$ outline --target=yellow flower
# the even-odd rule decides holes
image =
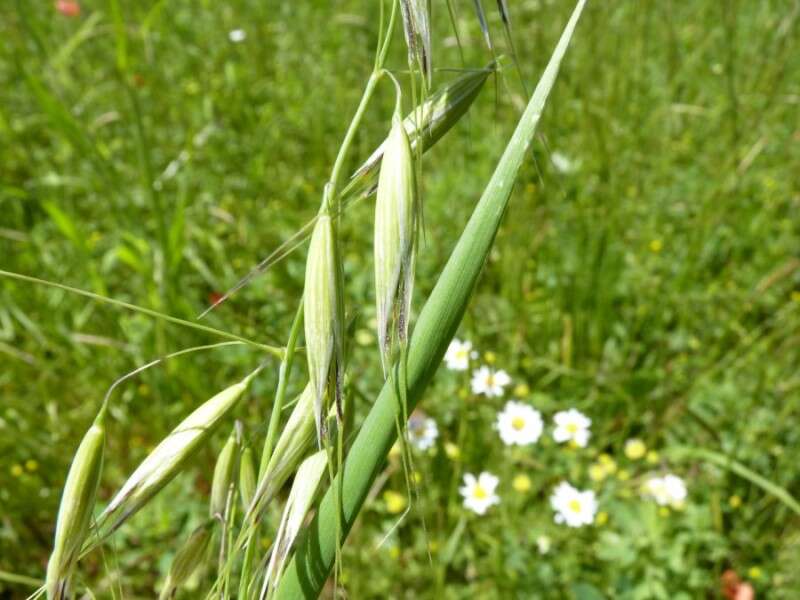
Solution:
[[[651,464],[657,464],[660,458],[658,452],[652,450],[647,453],[646,460],[646,461]]]
[[[649,249],[654,253],[658,253],[662,250],[663,246],[663,244],[662,240],[658,239],[654,239],[650,241],[649,245]]]
[[[608,513],[604,511],[599,511],[595,518],[595,522],[597,526],[602,526],[608,522],[609,517]]]
[[[436,553],[439,549],[439,542],[435,540],[431,540],[428,545],[428,548],[431,553]]]
[[[11,474],[15,477],[20,477],[24,472],[24,470],[22,466],[18,464],[16,464],[12,466],[10,470]]]
[[[513,391],[514,394],[517,398],[521,398],[526,396],[530,393],[530,389],[528,385],[523,383],[519,383],[521,384],[516,385]]]
[[[531,479],[527,475],[523,474],[517,474],[512,481],[512,487],[517,491],[521,493],[527,492],[531,489],[532,485]]]
[[[630,479],[630,474],[627,470],[623,469],[617,473],[617,478],[621,481],[626,481]]]
[[[392,514],[397,514],[403,511],[407,505],[407,500],[406,496],[390,489],[384,492],[383,497],[388,512]]]
[[[761,578],[763,574],[761,569],[756,566],[754,566],[749,569],[748,570],[748,577],[755,580]]]
[[[624,452],[627,458],[631,460],[638,460],[644,457],[647,452],[647,448],[644,442],[637,438],[632,438],[627,440],[624,447]]]
[[[444,450],[447,457],[454,461],[460,459],[460,450],[458,446],[452,442],[446,442],[444,445]]]
[[[617,464],[614,460],[610,455],[606,453],[602,453],[598,458],[598,462],[605,468],[607,474],[614,474],[617,470]]]
[[[484,359],[486,363],[490,365],[495,363],[496,361],[496,354],[490,351],[486,351],[484,355]]]
[[[667,517],[670,515],[670,511],[668,507],[664,506],[663,506],[659,508],[659,515],[663,517]]]
[[[792,301],[799,303],[800,303],[800,290],[793,290],[791,293],[791,297]]]
[[[469,396],[469,391],[465,388],[460,388],[458,392],[458,397],[463,400],[467,399]]]
[[[394,559],[396,559],[400,557],[400,551],[399,547],[395,546],[391,546],[389,550],[390,557]]]
[[[740,507],[742,503],[742,499],[737,495],[732,495],[729,499],[729,504],[731,508],[735,509]]]
[[[598,482],[602,481],[607,475],[606,469],[603,465],[599,463],[594,463],[589,468],[589,476],[593,481]]]
[[[29,459],[25,462],[25,466],[28,471],[32,472],[37,470],[38,468],[38,462],[33,459]]]

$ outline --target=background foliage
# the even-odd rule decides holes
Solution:
[[[503,447],[491,423],[506,400],[473,398],[465,376],[442,372],[421,407],[440,424],[436,450],[417,457],[421,480],[418,508],[379,549],[377,543],[396,521],[381,493],[402,488],[402,470],[391,460],[345,551],[345,584],[352,598],[440,595],[447,597],[702,597],[719,593],[719,576],[730,567],[771,598],[798,597],[798,517],[765,490],[724,468],[699,460],[670,460],[679,447],[705,448],[737,460],[798,496],[797,454],[800,405],[800,179],[800,44],[797,1],[590,2],[562,70],[533,151],[461,332],[523,386],[513,393],[546,413],[575,405],[593,419],[590,449],[570,452],[547,442],[516,452]],[[316,212],[325,178],[372,63],[378,22],[377,2],[117,2],[84,2],[80,16],[66,17],[49,2],[17,2],[0,19],[0,267],[69,284],[190,319]],[[157,355],[209,341],[209,336],[56,291],[3,279],[0,292],[0,570],[41,578],[51,543],[56,507],[70,457],[112,380]],[[418,264],[418,299],[426,296],[486,182],[526,97],[518,74],[511,69],[484,89],[469,117],[425,158],[425,240]],[[142,375],[116,397],[101,496],[104,502],[147,451],[193,406],[237,378],[261,358],[250,349],[227,349],[180,358]],[[226,434],[125,530],[112,550],[83,567],[100,595],[123,572],[126,597],[151,597],[176,544],[203,513],[215,454]],[[351,387],[362,417],[381,383],[373,332],[371,209],[365,202],[345,220],[347,303],[360,341],[351,360]],[[303,286],[303,248],[207,316],[208,324],[268,343],[282,344]],[[527,0],[512,4],[512,30],[525,84],[531,89],[572,7],[570,2]],[[638,498],[635,483],[652,466],[625,463],[623,442],[638,436],[688,482],[687,508],[666,516]],[[491,59],[469,2],[456,2],[463,62],[443,5],[434,7],[435,67],[482,66]],[[554,525],[546,497],[564,475],[597,490],[607,523],[575,531]],[[502,504],[482,518],[464,512],[456,488],[464,471],[498,473]],[[393,100],[388,85],[356,143],[354,164],[368,155],[388,130]],[[277,373],[267,372],[240,414],[259,444]],[[631,478],[590,482],[588,469],[598,453],[610,453]],[[508,54],[497,15],[486,2],[495,44]],[[530,492],[512,490],[511,479],[522,472],[532,479]],[[26,588],[0,581],[0,594],[24,598]],[[404,49],[395,42],[391,66],[405,68]],[[553,540],[549,552],[541,555],[536,541],[542,534]],[[443,70],[434,74],[434,86],[456,74]],[[228,39],[233,28],[246,31],[240,44]],[[459,457],[443,452],[446,441],[458,446]]]

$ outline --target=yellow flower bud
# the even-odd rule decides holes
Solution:
[[[637,438],[633,438],[626,441],[624,449],[624,452],[627,458],[631,460],[638,460],[644,457],[647,452],[647,448],[643,441]]]
[[[517,491],[521,493],[526,493],[531,489],[532,485],[531,479],[528,475],[524,474],[517,474],[512,481],[512,487]]]

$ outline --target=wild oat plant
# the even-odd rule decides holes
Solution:
[[[310,236],[303,294],[284,347],[255,345],[269,351],[262,365],[188,414],[143,460],[101,512],[97,513],[97,491],[105,463],[115,459],[103,452],[116,385],[177,355],[207,348],[193,348],[158,359],[121,378],[113,385],[73,458],[63,491],[45,585],[32,595],[60,600],[91,593],[81,576],[81,558],[109,547],[118,529],[153,500],[205,448],[217,429],[231,427],[229,417],[263,369],[278,368],[279,377],[260,457],[254,451],[257,435],[248,435],[238,420],[219,454],[212,479],[208,515],[185,540],[177,540],[167,577],[156,594],[171,599],[198,570],[214,570],[213,586],[200,593],[208,597],[269,598],[316,597],[332,572],[334,595],[343,585],[341,548],[390,449],[398,440],[409,499],[418,494],[410,445],[409,418],[451,342],[501,222],[520,166],[527,152],[586,0],[579,1],[497,167],[437,282],[416,319],[413,311],[415,265],[424,231],[424,203],[440,201],[425,197],[423,156],[462,119],[498,63],[468,69],[444,84],[439,83],[431,35],[431,5],[423,0],[382,1],[374,65],[324,186],[318,215],[259,266],[259,273],[284,257]],[[376,306],[376,353],[385,384],[364,422],[354,431],[347,365],[353,335],[347,324],[354,300],[346,297],[343,282],[343,240],[339,230],[351,203],[374,197],[374,279]],[[381,84],[388,84],[396,99],[386,139],[348,180],[342,175],[366,110]],[[484,473],[479,478],[467,477],[464,492],[476,513],[493,504],[496,478]],[[307,365],[308,384],[284,423],[281,414],[291,406],[286,385],[297,357]],[[387,63],[390,45],[401,33],[407,47],[407,64],[392,70]],[[185,325],[236,339],[216,346],[251,343],[203,325],[170,318]],[[581,496],[566,484],[561,493],[567,515]],[[510,434],[526,431],[524,410],[510,416]],[[292,482],[278,522],[271,516],[285,483]],[[504,383],[497,373],[489,375],[488,386]],[[498,4],[506,28],[509,24],[507,6]],[[481,26],[486,33],[486,16],[476,2]],[[235,43],[245,34],[230,34]],[[238,286],[215,303],[223,302]],[[574,435],[570,422],[564,430]],[[83,292],[99,300],[114,301]]]
[[[437,64],[431,25],[431,2],[424,0],[382,0],[374,65],[322,189],[318,215],[277,248],[235,287],[215,301],[212,309],[309,240],[303,292],[296,300],[295,318],[283,346],[268,346],[206,326],[79,290],[5,271],[7,277],[54,286],[230,339],[214,346],[191,348],[157,359],[115,381],[74,455],[63,490],[44,585],[31,596],[57,600],[94,595],[81,573],[81,560],[89,554],[110,552],[116,532],[146,506],[204,450],[219,429],[230,430],[214,468],[206,515],[184,540],[175,540],[167,576],[153,595],[171,599],[200,572],[213,573],[208,589],[192,588],[191,597],[259,599],[317,597],[330,580],[333,595],[347,596],[342,547],[389,453],[395,451],[402,465],[406,493],[384,497],[398,522],[411,518],[421,491],[411,445],[424,450],[438,437],[436,423],[416,409],[442,360],[453,371],[467,371],[475,357],[471,343],[453,339],[504,216],[520,167],[525,160],[586,0],[579,0],[476,207],[427,298],[415,298],[415,266],[425,238],[425,203],[453,200],[426,196],[424,155],[463,118],[491,75],[505,81],[509,59],[495,57],[488,66],[460,67],[462,73],[440,82],[448,72]],[[104,451],[113,411],[113,390],[121,383],[178,355],[231,345],[248,345],[267,354],[262,363],[188,414],[138,465],[105,507],[98,511],[97,492],[106,463],[116,460]],[[373,229],[376,362],[385,384],[359,428],[354,426],[352,390],[348,384],[348,356],[353,345],[353,322],[358,300],[346,297],[344,281],[346,242],[340,232],[350,206],[374,198]],[[343,177],[366,111],[381,85],[394,94],[395,106],[384,140],[349,178]],[[566,479],[553,488],[550,500],[556,522],[576,529],[605,519],[594,491],[577,489]],[[525,402],[509,401],[497,416],[496,431],[507,446],[536,444],[546,428],[541,412]],[[230,422],[235,408],[246,399],[252,383],[266,369],[277,369],[277,384],[263,429],[246,430],[241,421]],[[465,474],[459,491],[465,508],[481,516],[499,504],[497,476],[487,471]],[[555,413],[552,441],[576,448],[586,447],[591,435],[591,419],[573,408]],[[662,507],[680,507],[688,494],[683,479],[669,473],[644,480],[641,492]],[[498,398],[511,380],[505,371],[484,365],[471,373],[473,393]],[[800,510],[790,495],[740,465],[734,467],[795,510]],[[307,384],[298,398],[287,397],[294,362],[306,366]],[[597,482],[617,471],[615,460],[603,453],[588,473]],[[508,3],[498,0],[497,9],[516,65]],[[400,36],[407,47],[406,64],[389,65],[389,46]],[[652,454],[639,439],[629,439],[624,454],[634,462]],[[483,6],[476,0],[474,8],[489,50],[494,51]],[[553,164],[564,173],[573,168],[568,159],[554,153]],[[522,493],[531,487],[530,478],[520,474],[512,486]],[[548,553],[550,541],[544,536],[536,540],[540,553]],[[233,43],[244,41],[244,30],[229,33]],[[705,453],[705,460],[722,462],[718,455]],[[447,14],[454,18],[454,5],[447,1]],[[290,481],[288,497],[281,493]]]

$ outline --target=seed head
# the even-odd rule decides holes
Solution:
[[[320,450],[303,461],[297,471],[286,505],[276,537],[262,592],[262,598],[266,597],[266,592],[271,581],[274,581],[273,586],[277,585],[279,576],[283,569],[284,564],[312,504],[318,488],[324,474],[327,463],[327,454],[326,450]]]
[[[203,563],[212,535],[215,521],[210,519],[195,529],[177,552],[173,560],[165,583],[158,600],[167,600],[173,598],[178,589],[195,571]]]
[[[394,319],[399,340],[406,340],[408,327],[408,311],[413,283],[412,258],[416,235],[417,189],[410,143],[400,118],[396,115],[387,141],[378,183],[375,212],[374,251],[378,338],[384,373],[389,369],[392,333],[390,326]]]
[[[431,37],[428,0],[401,0],[400,4],[407,47],[409,64],[420,67],[429,84],[431,76]]]
[[[67,476],[58,513],[53,552],[49,559],[46,578],[46,587],[48,600],[61,600],[67,598],[69,582],[74,568],[88,534],[98,486],[102,470],[105,436],[105,410],[103,409],[84,436],[74,457]]]
[[[98,520],[101,538],[108,536],[149,501],[183,469],[185,465],[209,439],[220,424],[230,412],[244,393],[257,372],[257,370],[243,380],[222,391],[199,407],[182,422],[146,457],[113,498]]]
[[[249,507],[255,494],[256,486],[256,474],[252,448],[248,446],[242,451],[239,468],[239,488],[243,505],[246,510]]]
[[[412,151],[416,152],[418,143],[422,144],[421,151],[425,152],[453,127],[465,114],[477,96],[489,75],[494,71],[494,65],[490,64],[487,68],[466,73],[440,89],[412,111],[402,122],[410,140]],[[373,173],[382,159],[388,143],[388,137],[352,176],[353,180],[361,179],[366,181],[371,173]]]
[[[260,480],[248,508],[248,517],[258,514],[263,506],[270,502],[301,462],[303,457],[313,445],[315,434],[314,392],[310,382],[300,396],[291,414],[278,439],[263,476]]]
[[[338,256],[334,225],[331,218],[326,212],[318,217],[312,234],[306,268],[304,296],[304,325],[309,378],[314,397],[314,410],[317,421],[318,439],[321,447],[324,432],[323,427],[324,401],[331,377],[335,377],[338,388],[342,357],[342,335],[343,325],[341,287],[341,267]]]
[[[314,444],[315,434],[314,395],[310,382],[300,396],[277,442],[265,471],[259,482],[255,493],[249,506],[245,520],[257,518],[261,511],[276,495],[302,462]],[[328,411],[326,428],[331,436],[336,433],[336,409],[332,405]]]
[[[234,483],[234,475],[238,451],[237,436],[235,432],[230,435],[217,460],[212,481],[210,505],[210,517],[224,520],[225,518],[229,494]]]

